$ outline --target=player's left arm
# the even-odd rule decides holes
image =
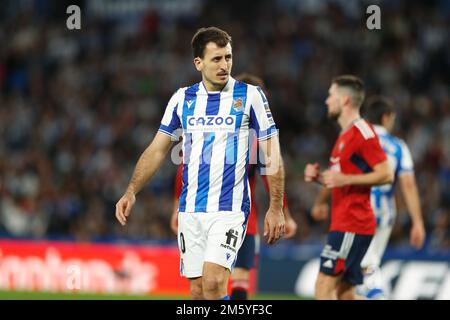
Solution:
[[[285,220],[285,231],[284,238],[288,239],[292,237],[296,234],[298,226],[294,219],[292,217],[287,201],[287,197],[286,193],[284,193],[283,200],[283,212]],[[268,193],[270,192],[267,177],[266,175],[261,175],[262,180],[265,188]],[[282,157],[280,161],[283,161]]]
[[[412,158],[409,150],[406,144],[402,143],[402,156],[399,169],[399,180],[400,188],[408,210],[412,223],[410,234],[410,244],[414,247],[418,249],[422,248],[426,235],[421,208],[419,195],[414,171]]]
[[[282,209],[283,205],[284,187],[284,168],[281,156],[278,133],[275,123],[270,110],[268,101],[260,87],[249,87],[251,98],[249,105],[249,127],[255,131],[265,164],[264,170],[260,173],[267,175],[268,185],[269,183],[270,204],[264,220],[264,236],[268,236],[267,243],[272,245],[283,236],[285,231],[285,221]]]
[[[340,187],[348,185],[354,185],[369,186],[382,185],[392,183],[393,179],[393,175],[387,160],[386,160],[374,166],[373,171],[369,173],[357,174],[344,174],[340,172],[329,170],[326,171],[322,174],[325,185],[328,188]]]
[[[284,172],[284,166],[281,158],[278,135],[276,135],[259,142],[260,147],[266,160],[265,173],[269,188],[270,203],[269,208],[266,214],[264,225],[264,236],[268,236],[268,243],[272,244],[283,236],[285,231],[285,220],[283,210],[284,182],[285,175]]]

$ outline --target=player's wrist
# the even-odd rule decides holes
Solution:
[[[412,226],[415,227],[423,227],[424,225],[423,220],[420,218],[416,218],[418,219],[413,219],[412,222]]]
[[[125,193],[127,196],[134,197],[136,196],[136,193],[133,187],[131,186],[129,186],[126,191]]]
[[[343,179],[342,180],[342,186],[351,185],[355,183],[355,176],[353,175],[346,174],[342,174]]]
[[[270,203],[269,207],[269,211],[271,211],[278,212],[283,211],[283,206],[281,202],[279,203]]]

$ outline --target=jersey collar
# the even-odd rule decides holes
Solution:
[[[351,122],[346,128],[341,130],[341,134],[343,134],[353,127],[355,123],[361,120],[362,118],[360,117],[356,119]]]
[[[384,135],[388,134],[387,129],[380,125],[376,125],[374,124],[373,126],[375,131],[377,135]]]
[[[233,77],[229,76],[229,79],[227,83],[224,88],[220,91],[210,91],[208,92],[202,80],[200,83],[199,88],[199,92],[207,94],[212,94],[223,93],[232,91],[233,88],[236,80]]]

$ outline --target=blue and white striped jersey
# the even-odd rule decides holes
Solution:
[[[374,125],[374,128],[379,138],[381,145],[387,156],[389,164],[394,174],[394,179],[393,183],[380,186],[372,187],[371,192],[371,204],[376,217],[377,225],[389,225],[393,224],[395,220],[396,210],[394,195],[394,190],[398,177],[402,174],[415,171],[414,170],[412,158],[409,149],[404,141],[392,135],[382,126]]]
[[[159,131],[175,138],[177,129],[182,130],[183,142],[182,148],[184,164],[182,178],[183,183],[179,205],[179,212],[207,212],[228,211],[249,213],[250,207],[250,201],[248,179],[249,147],[249,136],[252,129],[260,141],[278,134],[276,126],[272,117],[266,97],[260,88],[236,80],[230,77],[229,81],[221,92],[208,92],[202,82],[180,89],[173,95],[168,104],[160,126]]]

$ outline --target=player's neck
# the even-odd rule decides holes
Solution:
[[[225,85],[221,85],[215,84],[203,78],[202,82],[207,92],[218,92],[222,91],[226,84]]]
[[[357,120],[361,117],[360,114],[359,110],[352,109],[348,109],[344,111],[343,111],[341,115],[338,120],[338,122],[342,130],[345,130],[351,126],[353,122]]]

